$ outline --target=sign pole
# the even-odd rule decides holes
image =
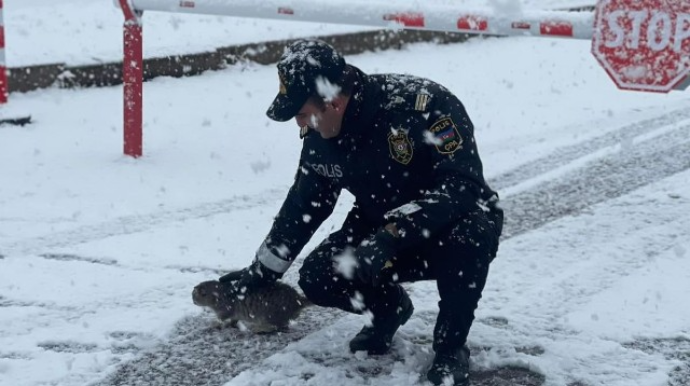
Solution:
[[[0,0],[0,105],[8,103],[9,92],[8,71],[6,63],[5,45],[6,43],[5,39],[4,16],[4,7],[3,0]],[[0,117],[0,125],[5,125],[5,124],[22,126],[31,123],[31,116],[22,116],[20,117],[12,117],[8,118]]]

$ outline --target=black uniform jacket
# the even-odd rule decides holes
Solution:
[[[473,134],[473,126],[461,102],[443,86],[423,78],[396,74],[367,75],[355,68],[360,78],[347,106],[340,135],[331,139],[324,139],[316,132],[310,129],[304,139],[299,167],[293,184],[257,257],[275,272],[284,272],[323,221],[330,215],[342,189],[349,191],[357,199],[342,228],[357,241],[390,222],[395,222],[400,232],[399,248],[413,247],[474,211],[494,209],[498,195],[488,187],[483,176],[482,165]]]

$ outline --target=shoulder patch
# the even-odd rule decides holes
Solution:
[[[439,152],[443,154],[451,154],[461,148],[463,140],[456,126],[450,117],[446,117],[438,120],[428,129],[435,140],[433,142]]]

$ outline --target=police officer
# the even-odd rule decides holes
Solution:
[[[299,40],[288,47],[277,65],[281,89],[267,112],[268,117],[281,123],[295,118],[303,138],[301,157],[295,179],[269,233],[249,267],[222,277],[221,281],[249,288],[269,284],[282,276],[320,225],[332,212],[342,189],[353,194],[356,200],[341,229],[331,234],[307,256],[300,270],[299,285],[308,299],[317,305],[373,315],[371,323],[363,328],[349,343],[351,351],[367,351],[370,355],[384,354],[389,350],[394,334],[413,314],[413,304],[400,283],[421,280],[436,280],[440,298],[433,344],[435,359],[426,377],[437,386],[452,376],[455,385],[469,385],[469,352],[466,341],[487,276],[490,263],[497,253],[504,213],[497,205],[498,197],[485,181],[471,122],[461,102],[446,88],[429,80],[408,75],[388,74],[369,75],[349,64],[329,44],[316,40]]]

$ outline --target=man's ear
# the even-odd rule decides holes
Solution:
[[[339,96],[334,97],[330,102],[331,107],[335,110],[343,113],[347,105],[347,98],[341,95],[337,95]]]

